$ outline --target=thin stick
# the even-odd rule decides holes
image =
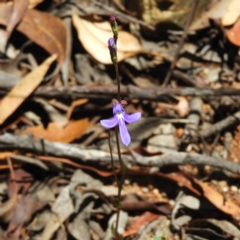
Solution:
[[[170,68],[165,78],[162,86],[165,87],[168,83],[169,81],[176,64],[178,58],[181,50],[185,41],[188,31],[188,29],[194,15],[195,10],[198,2],[198,0],[194,0],[194,1],[192,5],[191,9],[188,15],[187,21],[184,30],[184,32],[179,43],[179,45],[176,51],[173,61],[171,63]]]
[[[143,26],[145,26],[150,29],[153,30],[155,30],[155,27],[143,21],[126,14],[122,13],[122,12],[110,7],[105,4],[102,3],[96,0],[92,0],[93,3],[94,1],[94,3],[102,8],[103,8],[108,11],[109,11],[109,13],[113,14],[117,17],[122,17],[120,18],[125,19],[132,22],[137,23]]]
[[[12,182],[13,180],[14,188],[14,195],[17,195],[17,189],[16,180],[13,168],[12,162],[10,158],[11,157],[7,157],[7,161],[9,166],[11,178]]]

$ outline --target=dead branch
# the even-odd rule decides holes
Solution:
[[[161,167],[171,165],[181,165],[186,164],[203,166],[204,165],[208,165],[216,168],[223,169],[240,175],[240,165],[237,163],[228,161],[221,158],[217,158],[209,156],[198,154],[190,154],[183,152],[169,153],[148,157],[142,156],[132,151],[133,157],[128,155],[122,155],[122,160],[133,165],[139,164],[140,165]],[[76,161],[88,161],[105,162],[110,165],[111,158],[109,153],[104,151],[89,148],[81,146],[82,145],[67,144],[55,142],[44,141],[45,149],[45,154],[52,156],[72,159]],[[43,155],[42,142],[38,139],[36,140],[31,137],[27,135],[21,136],[17,136],[9,133],[5,133],[0,136],[0,150],[9,150],[16,149],[22,151],[34,153],[39,155]],[[117,154],[113,154],[113,158],[115,162],[118,162]]]
[[[156,101],[161,100],[163,96],[169,95],[188,96],[211,97],[234,96],[240,96],[240,89],[226,88],[213,89],[209,88],[194,88],[190,87],[178,88],[164,88],[160,87],[148,88],[142,88],[131,85],[127,86],[121,86],[121,97],[129,99],[149,100]],[[35,96],[39,96],[47,98],[67,98],[74,99],[78,98],[101,99],[111,99],[115,97],[117,93],[117,86],[106,85],[107,86],[65,86],[61,87],[49,86],[43,86],[38,88],[33,94]],[[0,95],[5,95],[8,90],[10,86],[7,88],[1,86]]]
[[[224,130],[240,122],[240,110],[232,115],[212,125],[211,126],[211,127],[204,129],[200,131],[199,132],[199,136],[205,138],[209,137],[217,133],[219,133]]]

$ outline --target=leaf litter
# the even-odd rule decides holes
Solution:
[[[0,113],[0,168],[1,174],[0,193],[0,239],[112,239],[112,227],[116,217],[117,184],[112,170],[108,142],[108,133],[99,125],[99,120],[112,117],[110,100],[115,97],[116,89],[115,75],[111,63],[107,41],[112,35],[108,17],[115,13],[119,26],[118,55],[123,95],[128,103],[125,109],[128,114],[140,111],[144,117],[135,125],[128,126],[133,141],[128,149],[121,146],[123,160],[128,169],[120,202],[122,209],[120,217],[119,232],[123,239],[228,239],[239,238],[240,195],[239,174],[239,94],[235,94],[239,87],[240,76],[239,51],[239,7],[237,1],[210,1],[210,6],[201,1],[202,13],[197,12],[177,59],[176,52],[184,30],[183,26],[191,6],[188,1],[166,1],[160,3],[156,1],[137,1],[134,9],[128,4],[122,5],[117,1],[101,3],[94,1],[18,1],[0,2],[0,32],[2,37],[0,49],[0,92],[1,96]],[[110,135],[116,174],[120,172],[116,150],[116,140]],[[163,86],[164,79],[170,70],[171,76],[168,86]],[[179,16],[179,5],[187,12]],[[171,61],[176,61],[175,70],[170,67]],[[146,26],[162,23],[154,29]],[[147,15],[155,11],[155,19]],[[217,93],[211,90],[219,90],[221,94]]]

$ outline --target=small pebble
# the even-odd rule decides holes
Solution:
[[[211,181],[216,187],[218,184],[219,183],[215,180],[211,180]]]
[[[170,200],[169,203],[171,206],[175,206],[175,201],[174,200]]]
[[[229,189],[228,186],[226,186],[222,188],[223,192],[226,192],[224,193],[228,192]]]
[[[208,174],[212,174],[213,170],[212,167],[211,167],[208,165],[207,164],[204,168],[205,173]]]
[[[159,194],[159,189],[155,188],[153,190],[154,195],[155,194]]]
[[[125,179],[124,183],[125,185],[129,185],[130,184],[130,180],[129,179]]]
[[[238,190],[239,189],[235,186],[231,186],[231,191],[233,192],[237,192]]]
[[[162,192],[162,196],[165,197],[167,197],[167,194],[164,192]]]
[[[219,185],[221,188],[222,189],[227,186],[227,182],[223,180],[224,181],[220,181],[219,184]]]
[[[137,190],[136,193],[139,197],[140,196],[142,195],[142,192],[139,190]]]
[[[150,190],[146,187],[143,187],[142,190],[143,193],[148,193],[149,191]]]

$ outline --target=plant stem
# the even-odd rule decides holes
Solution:
[[[118,200],[119,204],[121,200],[121,195],[122,187],[124,182],[125,176],[125,170],[126,172],[125,166],[123,162],[121,157],[120,146],[118,134],[119,131],[117,126],[115,127],[116,141],[118,154],[121,170],[121,178],[120,182],[118,181]],[[118,233],[117,231],[119,223],[120,211],[120,207],[118,207],[117,210],[116,227],[116,234],[118,240]]]
[[[120,213],[121,205],[120,207],[121,195],[122,187],[124,182],[125,176],[126,168],[122,160],[121,155],[119,139],[119,130],[117,125],[115,128],[116,141],[118,154],[121,170],[121,177],[120,181],[118,180],[117,179],[118,189],[118,197],[117,195],[118,203],[117,213],[116,224],[116,228],[115,235],[116,239],[119,239],[118,230],[119,221]],[[115,68],[117,83],[118,86],[117,97],[118,102],[120,103],[121,99],[120,98],[120,80],[118,68],[118,64],[114,64]],[[110,142],[109,145],[110,147]]]
[[[110,139],[111,135],[110,137],[110,132],[109,130],[109,134],[108,141],[109,147],[111,158],[111,163],[115,179],[116,182],[119,187],[119,185],[120,183],[117,177],[114,166],[113,157],[111,144]]]
[[[113,65],[115,66],[116,77],[117,81],[118,88],[117,95],[117,99],[120,104],[120,99],[121,101],[120,96],[120,80],[118,68],[118,64]]]

